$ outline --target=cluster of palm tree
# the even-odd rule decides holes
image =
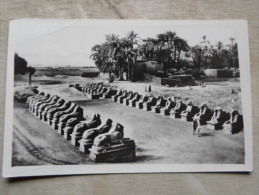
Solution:
[[[204,68],[202,69],[211,68],[227,68],[225,67],[232,68],[239,68],[238,53],[238,48],[237,43],[236,43],[234,38],[230,37],[230,44],[225,45],[221,42],[220,41],[213,45],[206,39],[206,36],[202,36],[202,41],[198,44],[190,48],[190,52],[186,55],[192,58],[192,65],[196,68]]]
[[[95,45],[92,49],[92,53],[90,57],[95,61],[95,63],[102,73],[110,73],[115,72],[121,79],[125,78],[132,79],[133,75],[133,69],[136,64],[136,59],[144,59],[150,61],[157,61],[158,63],[162,63],[165,68],[178,67],[180,63],[181,54],[185,52],[189,51],[190,48],[187,41],[177,36],[175,32],[168,31],[162,34],[158,34],[155,38],[140,39],[137,33],[130,31],[125,37],[121,38],[117,35],[113,34],[109,35],[106,35],[106,39],[105,43]],[[128,73],[123,77],[124,72]]]
[[[135,64],[136,60],[138,56],[138,50],[137,48],[140,40],[135,32],[131,31],[123,38],[119,38],[119,36],[114,34],[106,35],[106,39],[105,43],[95,45],[92,49],[92,53],[90,57],[95,61],[95,63],[101,72],[112,74],[113,73],[117,74],[122,81],[123,77],[123,73],[126,72],[125,79],[132,77],[132,69]]]
[[[114,73],[119,76],[120,80],[131,79],[133,78],[133,69],[135,68],[137,59],[138,60],[157,61],[158,63],[163,64],[164,69],[175,68],[180,69],[188,64],[191,67],[200,69],[203,68],[213,68],[234,67],[238,68],[238,57],[237,44],[233,38],[230,38],[231,42],[229,45],[225,45],[221,42],[219,42],[215,45],[211,45],[204,35],[202,41],[198,44],[192,47],[188,45],[187,41],[180,37],[174,32],[168,31],[164,33],[157,34],[155,38],[140,39],[137,33],[130,31],[125,37],[121,38],[117,35],[114,34],[106,35],[106,40],[104,43],[95,45],[92,49],[92,53],[90,57],[95,61],[95,63],[101,72],[108,73],[111,75]]]

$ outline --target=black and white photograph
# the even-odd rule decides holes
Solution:
[[[252,114],[249,52],[247,22],[242,20],[167,20],[115,20],[55,19],[11,19],[9,27],[8,56],[7,70],[3,177],[51,175],[122,173],[177,172],[252,172]]]

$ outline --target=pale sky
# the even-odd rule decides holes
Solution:
[[[132,30],[138,34],[140,38],[154,37],[159,33],[163,33],[167,31],[175,31],[178,36],[188,41],[189,45],[192,46],[202,41],[202,36],[206,35],[211,44],[216,44],[219,40],[225,44],[230,44],[229,38],[234,37],[238,43],[238,21],[178,21],[127,20],[80,20],[34,19],[18,19],[10,21],[10,28],[9,43],[14,44],[15,51],[22,57],[26,59],[29,65],[40,65],[44,66],[51,65],[91,66],[94,66],[94,61],[89,58],[91,54],[91,49],[95,44],[99,44],[105,41],[105,35],[113,33],[119,35],[119,37],[124,37],[128,32]]]

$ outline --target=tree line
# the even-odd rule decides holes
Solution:
[[[209,41],[206,36],[203,36],[201,41],[196,45],[190,46],[187,41],[176,34],[176,32],[168,31],[164,33],[157,34],[155,38],[141,39],[138,34],[133,31],[129,31],[125,37],[120,38],[119,35],[114,34],[106,35],[106,39],[104,43],[94,45],[92,48],[92,53],[90,58],[93,59],[96,65],[100,70],[102,72],[111,74],[114,73],[123,81],[123,73],[126,73],[128,79],[132,79],[132,69],[134,69],[137,60],[157,61],[163,65],[165,71],[172,68],[178,70],[184,68],[198,69],[217,68],[239,68],[238,55],[238,48],[234,38],[230,38],[230,43],[225,45],[220,41],[213,45]]]

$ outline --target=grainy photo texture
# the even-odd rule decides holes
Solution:
[[[19,19],[10,21],[10,28],[8,62],[4,166],[4,177],[39,175],[82,174],[93,173],[160,172],[238,171],[251,171],[251,143],[252,139],[251,118],[250,68],[249,61],[246,22],[242,21],[154,21],[90,20],[64,20]]]

